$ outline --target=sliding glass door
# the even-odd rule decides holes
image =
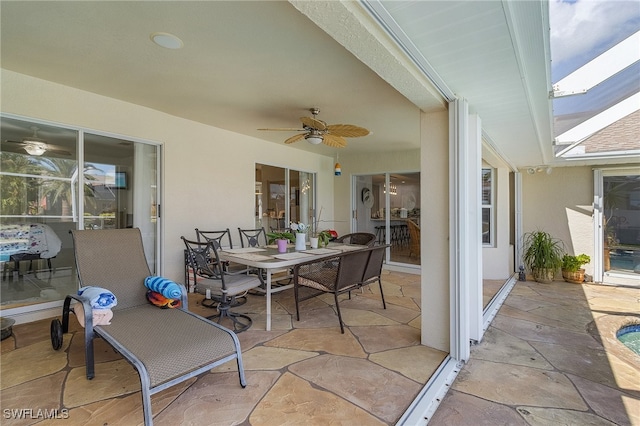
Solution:
[[[267,232],[276,232],[288,229],[291,222],[301,222],[311,226],[316,222],[315,201],[315,174],[306,172],[261,164],[256,164],[255,175],[255,222],[257,228],[264,227]]]
[[[158,199],[158,169],[159,145],[146,143],[15,117],[2,116],[0,122],[2,137],[0,148],[0,193],[2,201],[0,212],[0,262],[3,272],[2,278],[1,307],[3,315],[18,314],[58,306],[67,294],[76,292],[78,286],[74,265],[72,240],[69,231],[76,229],[111,229],[131,227],[140,228],[143,234],[147,258],[152,271],[156,270],[158,231],[157,209]]]
[[[602,200],[602,235],[597,237],[602,239],[602,254],[600,264],[602,265],[603,281],[613,283],[622,280],[640,281],[640,175],[637,170],[602,170],[602,197],[596,197]]]
[[[368,232],[376,235],[378,243],[391,245],[386,263],[395,263],[407,265],[420,265],[420,237],[421,233],[420,214],[420,172],[409,172],[407,173],[390,173],[354,176],[353,188],[354,198],[354,209],[352,229],[356,232]]]

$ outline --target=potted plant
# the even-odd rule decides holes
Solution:
[[[564,245],[561,240],[556,239],[546,232],[540,230],[532,232],[526,233],[524,237],[524,242],[523,261],[528,270],[531,272],[535,281],[543,283],[549,283],[553,281],[556,272],[562,265],[562,261],[564,254]]]
[[[295,239],[294,235],[290,232],[268,232],[267,235],[268,244],[272,244],[276,242],[279,253],[285,253],[287,250],[287,245],[289,241],[294,241]]]
[[[562,268],[562,276],[566,282],[581,284],[584,280],[585,270],[581,267],[590,262],[590,257],[584,253],[576,256],[570,255],[564,255],[563,259]]]
[[[323,207],[321,207],[318,216],[317,220],[313,223],[312,236],[311,234],[312,242],[312,248],[314,245],[314,240],[312,240],[317,238],[317,247],[323,247],[327,246],[332,236],[328,230],[324,230],[320,231],[318,230],[321,216],[322,215]]]
[[[295,236],[290,232],[268,232],[267,235],[268,243],[271,244],[278,240],[294,241],[295,240]]]
[[[331,234],[328,230],[319,231],[316,235],[319,241],[319,247],[326,247],[328,244],[331,238]]]

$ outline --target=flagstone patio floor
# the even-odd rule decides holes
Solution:
[[[300,321],[296,321],[292,290],[273,295],[273,331],[265,332],[264,297],[249,295],[247,303],[234,309],[248,314],[255,320],[250,330],[239,334],[248,386],[241,388],[232,362],[152,396],[155,425],[327,425],[390,425],[396,423],[447,354],[420,344],[420,276],[384,271],[383,280],[387,310],[383,309],[375,285],[340,302],[346,327],[341,335],[331,296],[323,296],[304,302]],[[518,282],[480,344],[473,348],[470,362],[464,367],[430,422],[435,425],[503,425],[599,424],[640,425],[640,358],[610,336],[623,324],[639,320],[640,294],[638,289],[589,285],[575,285],[559,282],[547,285],[530,282]],[[14,326],[14,335],[1,342],[0,402],[3,410],[2,425],[34,424],[131,425],[143,423],[138,375],[132,367],[100,339],[96,340],[96,377],[89,382],[85,377],[82,333],[75,320],[60,352],[51,349],[48,320]],[[190,295],[190,310],[209,316],[213,311],[200,305],[202,296]],[[485,305],[500,286],[501,281],[485,281]],[[59,420],[44,420],[37,410],[58,410]],[[16,419],[19,410],[31,410],[32,418]]]

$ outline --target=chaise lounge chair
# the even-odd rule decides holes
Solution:
[[[152,425],[151,395],[205,372],[219,365],[235,359],[238,366],[240,385],[246,387],[240,347],[237,337],[233,332],[215,323],[188,311],[186,289],[181,285],[181,307],[173,309],[162,309],[149,303],[146,298],[145,278],[151,275],[144,253],[140,230],[129,229],[72,231],[77,271],[81,286],[93,286],[107,289],[117,297],[117,304],[113,309],[111,324],[94,326],[91,304],[87,297],[70,294],[66,297],[63,305],[62,322],[58,318],[51,322],[51,338],[54,349],[60,349],[64,333],[68,331],[71,300],[81,302],[84,312],[86,373],[87,379],[94,379],[93,340],[95,336],[101,337],[118,351],[138,371],[141,383],[144,420],[145,425]]]

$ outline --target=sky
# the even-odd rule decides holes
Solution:
[[[640,29],[640,0],[583,0],[571,1],[549,0],[550,25],[551,29],[550,38],[552,65],[552,82],[556,82],[571,72]]]
[[[551,83],[556,83],[564,77],[631,35],[640,30],[640,0],[549,0],[551,67]],[[554,99],[553,104],[556,136],[603,110],[608,108],[632,94],[640,91],[640,62],[635,64],[591,89],[586,94]]]

